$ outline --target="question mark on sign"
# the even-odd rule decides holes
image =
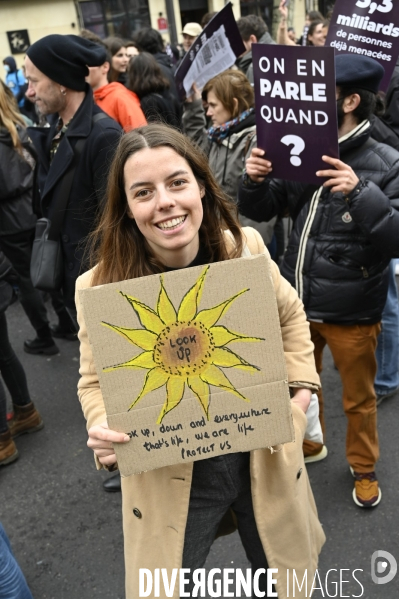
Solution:
[[[285,135],[280,141],[284,144],[288,146],[292,144],[294,146],[291,150],[291,156],[290,161],[292,165],[297,167],[301,165],[302,162],[299,156],[305,148],[305,144],[304,140],[300,137],[295,135]]]

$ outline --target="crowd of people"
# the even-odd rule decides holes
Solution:
[[[81,340],[79,395],[97,465],[114,473],[104,482],[105,491],[123,491],[127,598],[138,597],[138,568],[202,568],[224,516],[231,510],[252,569],[272,567],[314,573],[324,538],[303,464],[320,461],[328,455],[323,395],[320,383],[324,347],[329,346],[343,385],[343,406],[347,419],[346,457],[354,479],[353,502],[364,509],[379,505],[382,494],[375,467],[379,457],[376,405],[399,392],[399,306],[395,275],[399,253],[399,68],[394,74],[385,98],[378,92],[385,71],[379,63],[363,56],[339,54],[336,58],[337,123],[340,159],[325,156],[319,186],[273,179],[273,166],[264,150],[257,147],[251,47],[253,43],[324,46],[329,22],[319,13],[308,13],[301,37],[288,27],[288,9],[282,0],[276,41],[261,18],[252,14],[236,21],[246,51],[233,67],[210,79],[201,90],[195,84],[184,102],[177,95],[174,72],[213,13],[205,16],[203,22],[185,24],[181,49],[165,45],[159,32],[149,27],[138,30],[130,41],[115,37],[103,39],[84,29],[79,36],[51,34],[30,45],[21,70],[11,56],[4,59],[5,79],[0,88],[0,467],[18,460],[16,436],[42,430],[44,423],[31,399],[25,371],[9,340],[6,308],[18,298],[36,334],[23,342],[26,353],[47,356],[60,352],[54,339]],[[276,453],[266,449],[250,453],[235,453],[124,478],[118,474],[114,444],[131,442],[127,435],[109,429],[77,289],[241,257],[265,253],[270,263],[281,326],[296,437]],[[0,582],[0,592],[15,580],[15,599],[31,596],[13,558],[4,530],[0,528],[0,555],[6,555],[13,577]],[[323,443],[304,441],[307,409],[313,392],[318,394]],[[213,380],[204,374],[202,387],[191,391],[206,395]],[[50,325],[45,301],[51,301],[58,320]],[[57,259],[45,261],[37,251],[50,252],[48,240]],[[277,596],[284,598],[283,581],[277,576]],[[267,592],[266,576],[260,576],[259,588]],[[4,383],[13,402],[8,410]],[[140,516],[130,509],[133,497]],[[167,541],[153,545],[154,537]],[[167,528],[162,515],[169,514]]]

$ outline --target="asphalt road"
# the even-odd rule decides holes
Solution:
[[[11,340],[26,370],[32,397],[44,418],[45,428],[36,434],[22,436],[16,440],[21,458],[12,465],[0,469],[0,518],[12,542],[13,549],[36,599],[124,599],[124,573],[120,494],[106,494],[102,488],[102,481],[110,475],[95,470],[91,452],[86,446],[85,424],[76,394],[78,374],[78,342],[59,341],[60,354],[49,358],[24,354],[22,347],[23,340],[32,335],[32,330],[20,306],[14,303],[7,312]],[[379,428],[381,456],[377,471],[383,494],[381,504],[373,510],[363,510],[355,506],[351,497],[353,482],[345,458],[345,420],[341,405],[341,386],[338,373],[334,370],[330,354],[326,351],[323,381],[326,404],[328,458],[322,462],[308,466],[308,470],[319,513],[327,538],[320,559],[319,570],[321,589],[315,591],[312,597],[362,597],[376,599],[399,599],[399,574],[388,584],[373,584],[370,566],[372,553],[379,550],[389,551],[399,563],[399,432],[399,395],[383,403],[379,409]],[[206,568],[248,568],[238,534],[216,540],[206,563]],[[295,596],[291,587],[289,597]]]

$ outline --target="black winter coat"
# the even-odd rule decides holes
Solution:
[[[301,210],[294,224],[282,265],[281,272],[297,290],[303,302],[309,320],[346,325],[359,323],[372,324],[380,321],[387,295],[387,268],[391,258],[399,255],[399,153],[387,145],[378,143],[369,137],[369,124],[366,120],[354,130],[349,137],[340,143],[341,160],[352,167],[361,181],[347,198],[341,193],[331,193],[328,188],[320,188],[317,192],[303,184],[288,181],[267,179],[260,185],[253,184],[244,177],[239,190],[239,208],[244,215],[258,221],[269,221],[274,215],[295,214],[295,208],[302,195],[308,193],[308,200]]]
[[[169,90],[165,90],[160,93],[150,93],[140,98],[141,107],[148,123],[160,121],[175,128],[182,129],[182,111],[180,103],[176,99]]]
[[[30,163],[14,148],[9,130],[4,127],[0,127],[0,235],[5,236],[33,229],[36,222],[36,217],[33,213],[32,202],[34,175],[34,149],[27,132],[24,128],[17,126],[19,136],[23,147],[32,157]]]
[[[50,165],[50,153],[51,141],[55,134],[55,123],[49,128],[29,128],[29,133],[37,150],[39,165],[37,177],[41,202],[42,215],[51,219],[55,210],[57,197],[62,187],[65,175],[70,166],[75,164],[76,168],[62,229],[61,238],[64,261],[64,272],[63,291],[66,307],[74,308],[75,281],[85,267],[83,263],[84,243],[93,226],[103,199],[106,180],[110,164],[121,135],[121,129],[118,123],[108,116],[94,123],[92,121],[93,116],[104,111],[94,104],[91,88],[87,84],[85,98],[72,120],[58,148],[53,160]],[[86,142],[78,162],[74,157],[74,148],[79,138],[86,138]]]
[[[158,52],[153,55],[155,59],[160,67],[164,75],[168,79],[170,86],[170,91],[174,97],[178,100],[178,95],[175,81],[174,76],[174,68],[171,61],[170,57],[164,52]]]

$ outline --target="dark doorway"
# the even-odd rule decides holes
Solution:
[[[207,0],[180,0],[180,9],[181,15],[182,27],[189,22],[193,22],[200,23],[203,16],[208,12],[208,4]]]

